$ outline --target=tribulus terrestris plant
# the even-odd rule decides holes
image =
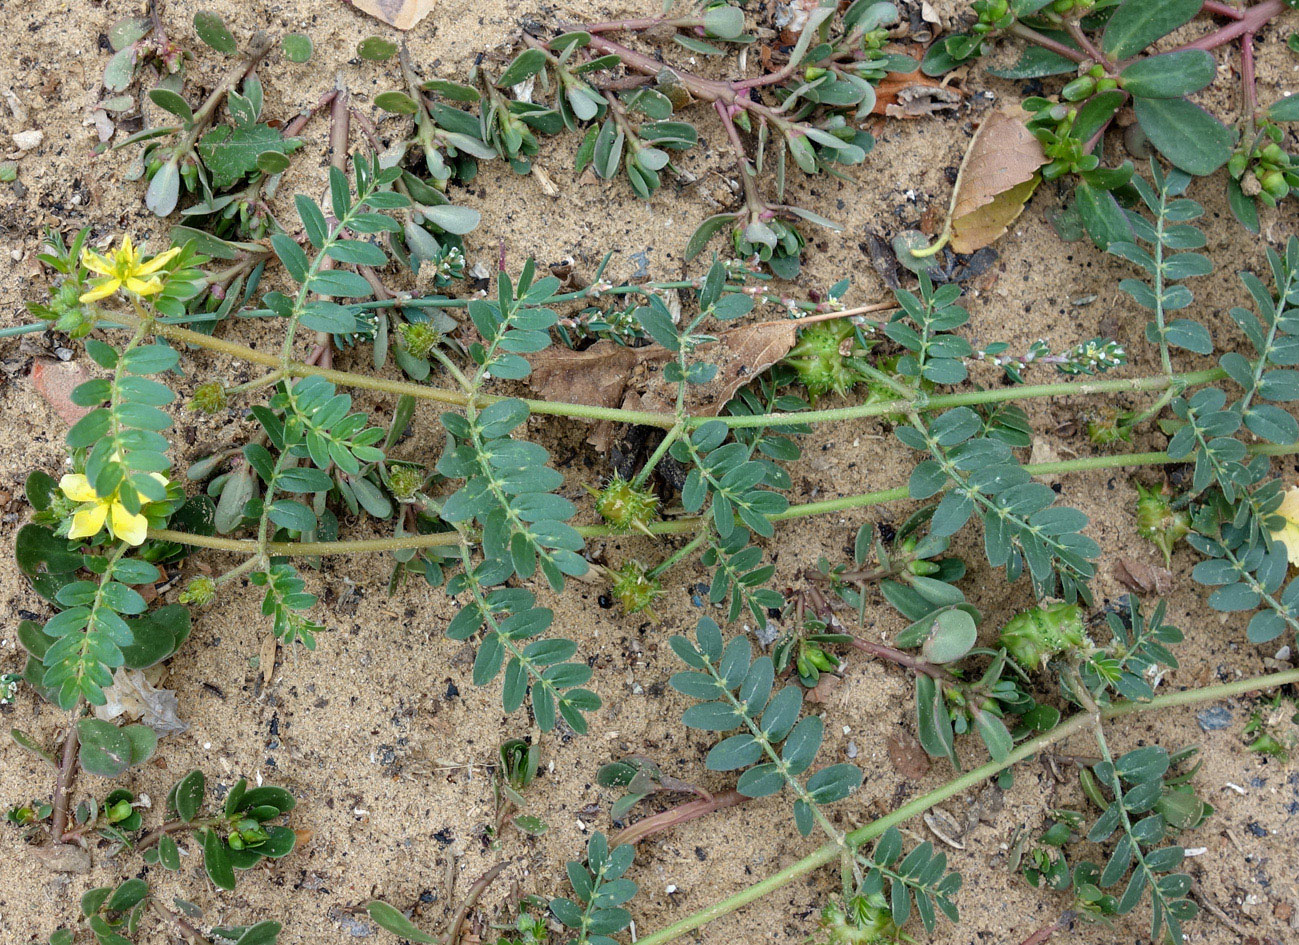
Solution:
[[[566,870],[572,890],[543,904],[572,942],[606,945],[631,925],[636,840],[736,804],[781,795],[799,832],[824,843],[776,875],[637,941],[663,944],[824,865],[840,868],[816,933],[827,942],[890,942],[957,920],[961,877],[931,843],[906,843],[899,824],[1078,733],[1091,734],[1098,757],[1077,767],[1078,810],[1053,810],[1051,827],[1021,862],[1029,882],[1069,895],[1068,907],[1098,922],[1146,908],[1153,940],[1181,941],[1196,908],[1176,837],[1212,816],[1185,767],[1195,750],[1149,745],[1114,755],[1108,724],[1129,715],[1299,682],[1296,671],[1159,694],[1182,637],[1161,602],[1130,597],[1093,615],[1098,548],[1083,512],[1065,505],[1039,475],[1188,464],[1179,491],[1143,483],[1133,525],[1167,556],[1184,544],[1201,558],[1193,573],[1215,610],[1251,612],[1246,640],[1263,644],[1299,628],[1299,580],[1289,577],[1299,513],[1271,464],[1299,449],[1299,423],[1285,405],[1299,396],[1299,238],[1266,252],[1267,279],[1244,273],[1234,341],[1213,367],[1180,371],[1180,351],[1210,357],[1223,344],[1186,311],[1195,298],[1185,281],[1212,271],[1190,183],[1239,155],[1228,186],[1266,203],[1284,198],[1285,157],[1268,150],[1288,100],[1243,118],[1238,137],[1184,98],[1213,79],[1211,50],[1251,34],[1282,10],[1270,1],[1227,15],[1234,23],[1181,51],[1143,53],[1198,12],[1137,3],[976,3],[972,32],[939,40],[923,61],[931,73],[977,57],[994,34],[1030,41],[1022,76],[1079,69],[1057,103],[1032,99],[1025,131],[1043,152],[1006,211],[1012,220],[1038,180],[1076,174],[1075,209],[1089,235],[1140,274],[1118,286],[1151,316],[1144,336],[1161,369],[1147,376],[1098,377],[1125,364],[1127,351],[1110,338],[1043,340],[1017,355],[1005,341],[971,345],[959,285],[934,283],[927,260],[971,225],[955,215],[938,245],[900,244],[918,280],[887,304],[845,308],[846,281],[805,300],[781,293],[750,257],[791,278],[804,244],[791,222],[815,216],[760,197],[758,177],[773,162],[779,194],[788,157],[803,171],[835,173],[864,159],[870,136],[848,123],[870,114],[875,82],[915,63],[887,48],[894,7],[860,2],[812,10],[772,69],[753,79],[701,79],[610,40],[608,34],[639,34],[707,56],[753,40],[740,9],[720,4],[535,37],[499,71],[484,64],[464,83],[422,76],[404,51],[397,61],[406,88],[374,103],[412,122],[393,148],[353,151],[347,90],[330,90],[331,149],[327,201],[301,194],[273,213],[274,184],[302,143],[264,123],[256,64],[271,47],[265,36],[197,111],[170,82],[148,96],[184,124],[147,133],[148,208],[165,217],[187,200],[170,246],[146,254],[125,235],[106,253],[92,248],[88,232],[49,235],[42,260],[54,274],[48,298],[30,304],[38,325],[77,338],[100,371],[71,394],[89,412],[66,432],[68,472],[32,471],[14,555],[50,614],[18,629],[28,664],[3,692],[25,685],[69,715],[60,745],[12,736],[55,770],[52,797],[13,808],[7,818],[53,857],[74,855],[95,838],[172,871],[189,843],[216,887],[294,847],[289,791],[238,781],[212,806],[203,772],[187,773],[168,794],[166,820],[148,831],[135,795],[123,787],[73,803],[76,773],[119,778],[154,755],[156,731],[95,717],[115,685],[176,655],[205,606],[247,577],[280,644],[313,649],[328,630],[299,563],[324,555],[389,555],[392,593],[420,579],[457,602],[446,636],[473,643],[472,683],[495,688],[505,714],[527,709],[539,732],[586,733],[601,682],[544,602],[596,568],[583,553],[590,537],[632,536],[645,550],[600,574],[628,613],[650,612],[667,573],[689,561],[707,570],[709,614],[667,642],[683,665],[670,686],[690,701],[680,723],[718,736],[703,766],[735,780],[718,794],[669,776],[649,757],[619,758],[599,771],[601,785],[625,789],[615,821],[651,795],[689,793],[695,799],[608,836],[597,830]],[[744,207],[707,219],[691,241],[692,259],[726,227],[743,262],[716,260],[677,280],[609,282],[607,255],[589,281],[537,267],[466,278],[466,241],[481,221],[445,195],[494,157],[536,175],[537,135],[584,129],[576,163],[650,196],[698,133],[677,116],[693,101],[711,105],[737,156]],[[823,758],[824,718],[807,710],[808,693],[845,670],[849,652],[895,664],[912,677],[918,743],[955,772],[946,784],[856,829],[842,829],[834,809],[862,785],[861,768]],[[905,481],[881,491],[795,504],[788,467],[816,425],[876,417],[915,457]],[[1019,402],[1121,393],[1149,402],[1097,422],[1096,444],[1113,448],[1139,429],[1168,437],[1164,452],[1107,452],[1053,463],[1024,463],[1032,427]],[[276,941],[279,921],[195,932],[192,918],[159,903],[143,879],[91,890],[51,943],[130,941],[147,920],[245,945]],[[201,378],[186,406],[209,415],[247,410],[256,432],[176,473],[172,373],[196,347],[263,372],[240,385]],[[783,521],[909,501],[900,529],[861,528],[849,562],[825,561],[782,588],[767,549]],[[602,481],[586,483],[591,520],[526,422],[539,416],[640,428],[642,449]],[[970,568],[952,540],[972,527],[990,569],[1029,587],[1037,604],[988,627],[960,586]],[[548,826],[526,809],[541,747],[513,738],[498,749],[496,838],[509,824],[536,835]],[[632,400],[565,397],[553,379],[598,359],[657,368]],[[1168,162],[1103,170],[1094,149],[1129,98],[1140,129]],[[119,31],[114,83],[134,82],[157,25]],[[364,907],[378,925],[409,941],[435,941],[401,909],[377,899]],[[866,638],[865,611],[883,600],[907,621],[890,646]],[[275,325],[279,351],[252,348],[233,338],[234,313]],[[440,405],[438,437],[409,437],[418,401]],[[238,48],[221,21],[205,13],[195,28],[222,53]],[[499,867],[476,882],[444,936],[451,942]],[[1004,387],[975,387],[969,368],[989,359],[1004,371]],[[355,408],[350,390],[380,392],[391,404],[380,418]],[[190,574],[172,603],[145,599],[164,575]],[[202,548],[239,556],[225,571],[194,572]],[[334,353],[367,348],[373,371],[335,369]],[[525,902],[514,930],[536,942],[546,931]],[[367,39],[362,58],[386,62],[397,47]],[[636,79],[602,86],[591,77],[620,68]],[[1254,750],[1280,754],[1288,745],[1261,733]],[[1032,365],[1050,365],[1059,377],[1029,385]],[[421,289],[415,295],[389,288],[404,270]],[[407,380],[377,374],[391,354]],[[348,520],[385,537],[346,537]]]

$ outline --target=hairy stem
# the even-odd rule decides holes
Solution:
[[[269,555],[306,555],[351,554],[363,552],[387,552],[458,544],[462,538],[457,532],[409,535],[396,538],[345,540],[327,542],[268,542],[265,547]],[[1182,460],[1174,460],[1165,452],[1145,452],[1091,457],[1047,463],[1027,464],[1023,467],[1034,476],[1056,475],[1080,471],[1170,464]],[[768,517],[775,522],[843,511],[904,500],[909,496],[907,486],[795,505]],[[150,529],[148,537],[196,547],[251,554],[256,552],[256,541],[200,535],[166,529]],[[645,528],[653,535],[694,534],[705,524],[705,518],[689,516],[671,520],[649,523]],[[577,531],[585,538],[626,536],[607,526],[578,526]],[[1299,445],[1286,447],[1264,446],[1252,448],[1253,453],[1267,455],[1288,455],[1299,453]]]
[[[51,839],[53,843],[62,843],[68,822],[70,794],[77,770],[78,756],[78,724],[85,707],[85,699],[81,696],[69,716],[69,729],[64,741],[63,750],[54,790],[51,831]]]
[[[753,799],[733,789],[708,798],[698,798],[654,815],[644,818],[625,828],[609,840],[610,849],[623,844],[636,843],[653,834],[668,830],[720,810],[740,805]]]
[[[856,847],[878,837],[888,830],[975,786],[1052,745],[1088,729],[1094,721],[1090,713],[1082,712],[1048,732],[1023,742],[1001,761],[990,761],[913,800],[892,812],[847,834],[849,842]],[[638,939],[638,945],[662,945],[761,898],[838,858],[839,847],[831,842],[786,868],[734,895],[650,935]],[[1186,706],[1299,683],[1299,670],[1290,670],[1214,686],[1167,694],[1145,702],[1119,702],[1100,710],[1104,720],[1121,718],[1135,713]]]

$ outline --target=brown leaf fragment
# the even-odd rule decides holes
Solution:
[[[374,17],[400,30],[409,30],[417,24],[433,10],[435,5],[434,0],[349,0],[349,3],[362,12]]]
[[[890,760],[898,774],[909,780],[918,780],[926,775],[930,766],[929,757],[916,739],[906,733],[886,738],[886,746]]]
[[[1018,116],[1009,110],[1001,109],[990,113],[984,120],[971,142],[963,161],[954,190],[950,215],[951,247],[957,253],[970,253],[990,244],[1004,233],[1019,215],[1038,182],[1038,169],[1048,161],[1041,145]]]
[[[39,860],[46,869],[58,873],[82,874],[90,872],[92,864],[91,857],[88,851],[70,843],[53,843],[35,847],[29,847],[32,856]]]
[[[531,357],[532,371],[528,383],[547,401],[562,401],[600,407],[619,407],[623,401],[628,380],[639,359],[637,351],[646,349],[632,349],[607,340],[602,340],[582,351],[553,347]]]
[[[549,349],[531,357],[532,371],[527,383],[544,399],[596,406],[668,413],[676,411],[677,386],[662,379],[662,365],[672,354],[658,345],[632,349],[603,340],[582,351]],[[698,348],[699,358],[719,366],[716,375],[710,383],[688,387],[686,409],[690,414],[716,416],[737,391],[786,356],[796,340],[798,321],[778,320],[743,326],[719,333],[717,342]],[[609,449],[613,427],[605,422],[599,423],[587,441],[601,452]]]
[[[64,421],[70,425],[74,424],[92,409],[74,404],[71,399],[72,390],[91,378],[80,364],[70,361],[65,362],[49,358],[35,358],[32,364],[31,375],[33,385]]]
[[[716,416],[735,393],[784,357],[796,341],[798,323],[792,319],[755,323],[719,333],[717,342],[698,348],[699,358],[718,366],[717,374],[708,384],[688,386],[686,409],[694,415]],[[623,406],[629,409],[671,412],[675,407],[677,387],[664,381],[657,361],[667,354],[662,348],[636,349],[646,353],[639,361],[631,392]],[[647,354],[653,351],[659,352],[660,358]]]
[[[963,98],[963,92],[917,70],[911,73],[888,73],[876,88],[876,100],[872,110],[872,114],[895,118],[918,118],[955,108]]]
[[[1113,572],[1119,583],[1130,590],[1142,593],[1153,593],[1163,596],[1169,593],[1173,586],[1173,576],[1171,570],[1126,558],[1122,558],[1114,565]]]

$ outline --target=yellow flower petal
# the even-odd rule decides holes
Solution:
[[[99,274],[111,276],[114,271],[114,267],[113,262],[101,255],[88,250],[83,250],[81,262],[88,269]]]
[[[1282,543],[1286,548],[1290,564],[1299,566],[1299,488],[1292,488],[1285,494],[1282,504],[1275,512],[1285,520],[1283,526],[1279,529],[1271,532],[1272,537]]]
[[[125,280],[125,285],[128,290],[138,295],[143,296],[155,294],[161,291],[162,287],[161,283],[156,277],[148,280],[137,278],[133,275],[128,275]]]
[[[59,485],[61,490],[67,498],[75,502],[84,502],[95,501],[99,498],[85,474],[65,474],[61,479]]]
[[[79,301],[84,302],[93,302],[108,297],[118,290],[122,282],[115,278],[109,278],[92,285],[91,289],[79,297]]]
[[[146,276],[154,273],[158,271],[180,252],[180,248],[172,248],[163,253],[156,255],[148,262],[141,265],[135,269],[136,274],[142,276]]]
[[[111,505],[111,512],[110,529],[117,538],[131,545],[139,545],[145,540],[147,529],[147,518],[142,514],[131,514],[120,502],[114,501]]]
[[[103,526],[108,514],[108,503],[98,502],[79,511],[74,514],[71,528],[68,537],[73,539],[91,537],[99,533]]]

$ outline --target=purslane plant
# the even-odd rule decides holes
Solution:
[[[930,47],[922,66],[927,74],[938,75],[990,52],[996,39],[1005,38],[1025,45],[1015,64],[988,72],[1002,78],[1035,80],[1055,76],[1071,77],[1053,98],[1033,96],[1022,103],[1031,116],[1027,125],[1042,143],[1048,161],[1040,173],[1046,181],[1070,175],[1076,180],[1070,226],[1081,227],[1102,249],[1117,241],[1134,241],[1124,210],[1137,198],[1131,162],[1112,167],[1102,166],[1104,137],[1121,110],[1130,106],[1135,122],[1124,135],[1134,150],[1151,146],[1181,171],[1203,177],[1227,165],[1227,199],[1235,216],[1250,232],[1259,233],[1259,206],[1275,207],[1299,182],[1294,158],[1285,150],[1283,124],[1299,119],[1299,96],[1287,96],[1264,107],[1259,103],[1255,70],[1254,36],[1289,8],[1285,0],[1263,0],[1248,6],[1190,0],[1150,3],[1143,0],[976,0],[968,5],[973,21],[968,30],[944,37]],[[1211,51],[1239,44],[1240,110],[1235,122],[1225,123],[1187,98],[1214,83],[1218,66]],[[1200,15],[1215,18],[1223,25],[1192,41],[1172,48],[1161,41]]]

